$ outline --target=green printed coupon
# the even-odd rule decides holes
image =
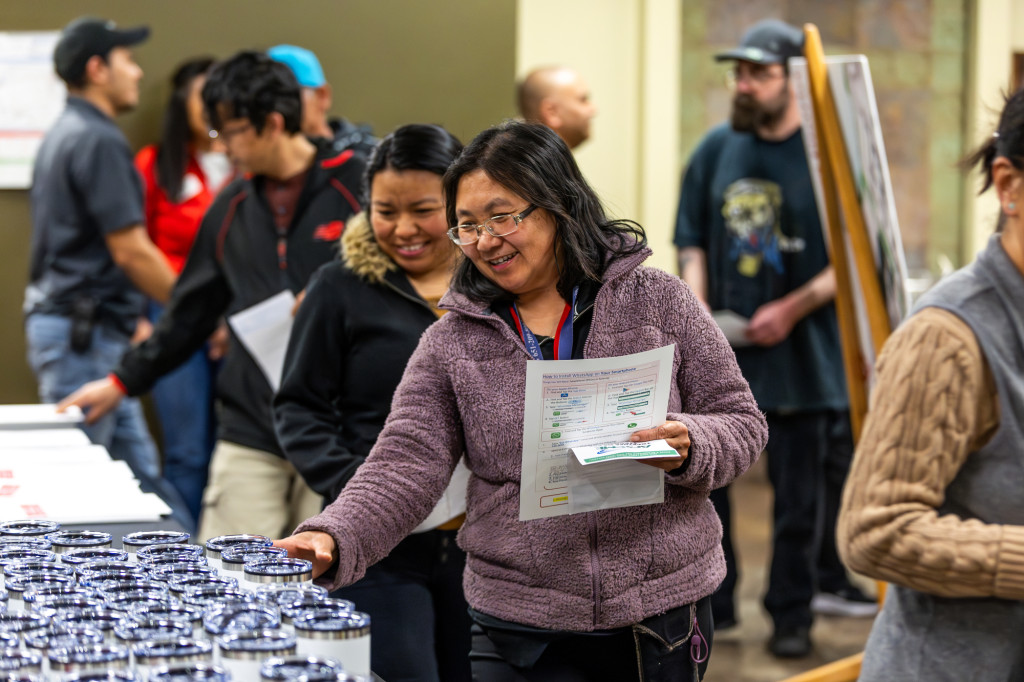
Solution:
[[[581,465],[588,465],[610,461],[637,460],[672,457],[676,457],[680,454],[664,440],[655,440],[640,442],[623,442],[613,443],[596,446],[578,446],[570,449]]]

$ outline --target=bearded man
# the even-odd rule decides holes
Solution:
[[[679,274],[712,312],[730,310],[749,320],[742,338],[734,342],[738,362],[769,424],[768,473],[775,492],[773,546],[769,583],[764,603],[775,627],[767,648],[779,657],[802,657],[811,653],[810,629],[814,612],[850,616],[874,615],[875,604],[851,583],[835,551],[834,528],[840,495],[852,454],[848,405],[834,304],[836,282],[823,236],[801,133],[800,114],[789,77],[788,58],[802,55],[803,33],[795,27],[777,20],[764,20],[748,30],[737,48],[717,55],[716,60],[734,63],[728,79],[734,93],[730,122],[712,129],[697,147],[683,176],[674,242],[678,249]],[[737,574],[731,539],[728,490],[722,488],[710,495],[724,526],[723,545],[729,573],[711,602],[718,631],[737,624],[734,597]]]

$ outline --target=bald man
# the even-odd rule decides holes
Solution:
[[[526,121],[546,125],[558,134],[570,148],[575,148],[590,136],[590,122],[597,112],[596,108],[590,100],[589,88],[583,79],[573,70],[563,67],[543,67],[531,71],[518,85],[518,102],[520,113]]]

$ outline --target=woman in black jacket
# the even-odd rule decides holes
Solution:
[[[423,331],[443,313],[436,305],[448,287],[456,252],[447,235],[441,176],[461,149],[459,141],[438,125],[406,125],[382,139],[368,165],[365,185],[369,190],[368,211],[351,220],[342,233],[343,261],[326,264],[312,277],[295,320],[287,352],[281,386],[274,401],[274,423],[281,447],[309,485],[329,503],[337,496],[369,452],[385,422],[396,387]],[[357,583],[334,594],[352,601],[372,619],[371,667],[388,682],[470,680],[468,657],[470,623],[461,584],[465,556],[454,541],[464,510],[465,470],[460,464],[447,495],[423,525]]]

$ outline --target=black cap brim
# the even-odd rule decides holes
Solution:
[[[125,47],[137,45],[147,40],[150,35],[150,28],[146,25],[128,29],[120,29],[112,31],[112,39],[111,44],[115,47],[120,46]]]
[[[780,55],[767,52],[755,47],[738,47],[731,50],[714,55],[714,59],[719,62],[731,60],[737,60],[750,62],[760,64],[776,64],[783,63],[787,60]]]

